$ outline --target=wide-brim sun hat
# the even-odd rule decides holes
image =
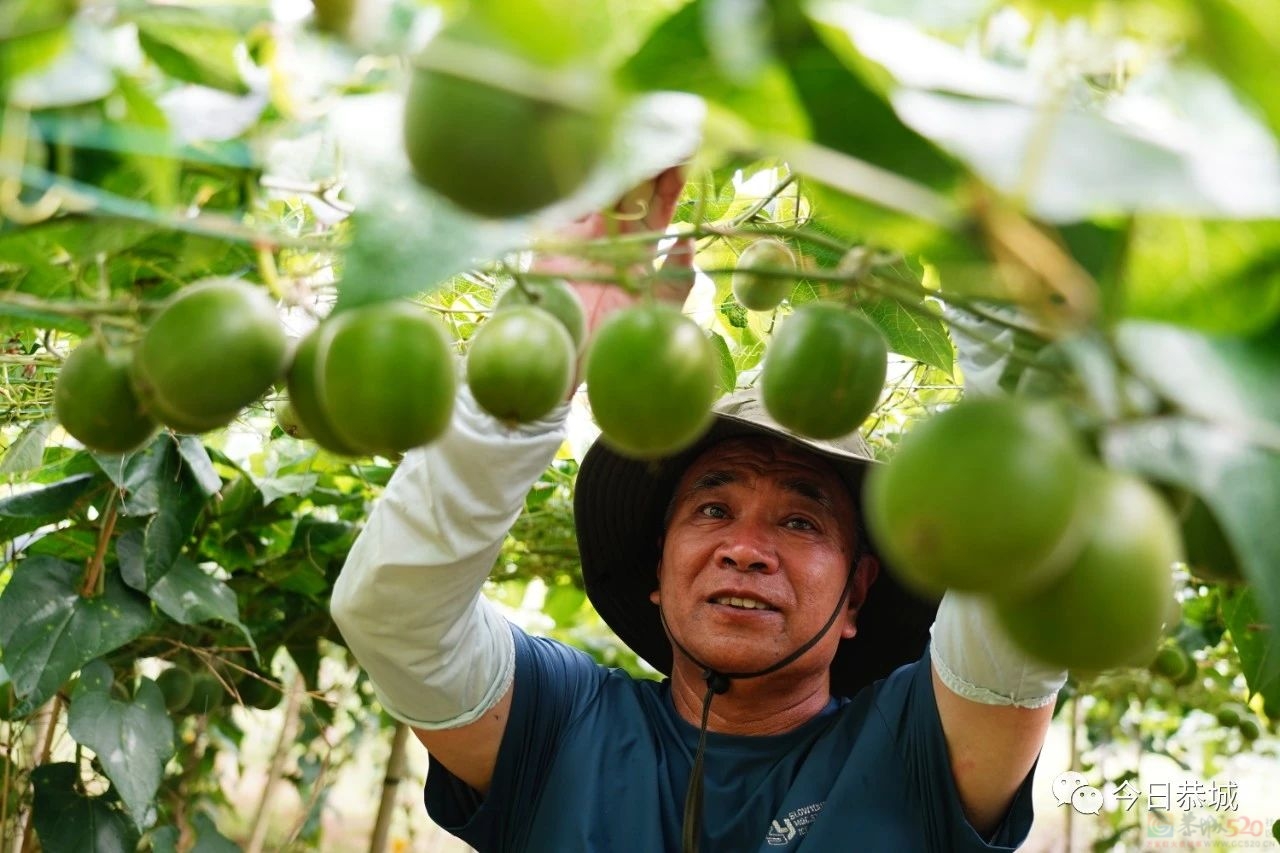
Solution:
[[[856,502],[862,549],[877,555],[882,568],[857,616],[857,635],[841,642],[831,667],[831,692],[849,697],[903,665],[919,659],[927,645],[938,603],[920,597],[900,585],[862,526],[862,482],[869,465],[877,463],[857,432],[834,440],[814,440],[797,435],[776,423],[763,407],[758,389],[744,389],[721,398],[714,407],[714,419],[708,431],[689,448],[661,460],[639,460],[619,453],[603,438],[596,441],[584,456],[576,479],[575,514],[585,591],[596,610],[624,644],[660,673],[671,675],[673,652],[657,607],[648,596],[656,588],[659,545],[666,509],[682,472],[705,450],[727,439],[751,436],[783,438],[827,459],[848,486]]]

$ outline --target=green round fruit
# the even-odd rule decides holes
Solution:
[[[801,435],[821,439],[835,438],[855,431],[875,407],[883,388],[887,367],[887,349],[883,336],[868,320],[841,306],[825,303],[811,303],[803,306],[781,324],[768,346],[760,381],[763,404],[770,415],[781,425]]]
[[[997,602],[997,612],[1010,637],[1029,654],[1051,664],[1074,670],[1098,671],[1150,661],[1160,641],[1172,590],[1172,565],[1182,558],[1177,522],[1159,495],[1140,478],[1097,468],[1087,475],[1084,488],[1090,511],[1082,550],[1057,578],[1023,598]]]
[[[467,358],[467,382],[477,403],[496,418],[509,423],[526,423],[544,417],[567,399],[577,366],[573,340],[559,320],[547,311],[530,305],[515,307],[493,314],[472,339]]]
[[[343,443],[362,453],[392,455],[430,442],[443,433],[450,421],[456,388],[455,367],[447,331],[437,319],[415,304],[397,301],[360,307],[328,319],[316,355],[317,378],[324,412]]]
[[[1257,719],[1252,716],[1240,719],[1237,727],[1243,739],[1247,742],[1252,742],[1258,739],[1261,735],[1261,727]]]
[[[1237,727],[1241,720],[1248,719],[1252,716],[1251,712],[1243,703],[1231,701],[1221,704],[1215,714],[1217,722],[1223,727]]]
[[[638,458],[661,458],[682,449],[697,440],[711,424],[711,408],[716,398],[719,370],[716,352],[701,329],[677,310],[662,304],[627,308],[612,315],[600,326],[587,352],[585,370],[588,397],[594,417],[606,440],[622,453]]]
[[[309,439],[311,435],[299,417],[296,409],[288,398],[284,398],[277,401],[274,407],[274,415],[277,424],[285,434],[298,439]]]
[[[163,695],[166,709],[171,712],[177,712],[186,708],[192,700],[194,689],[194,682],[192,674],[184,668],[179,666],[173,666],[160,673],[155,680]]]
[[[320,399],[317,353],[323,333],[323,326],[305,337],[297,347],[287,374],[287,385],[290,406],[302,431],[322,448],[336,454],[347,456],[358,456],[358,451],[346,443],[338,434],[324,409]]]
[[[495,314],[515,307],[532,304],[549,312],[562,323],[573,341],[575,353],[580,352],[586,339],[586,317],[582,303],[571,286],[563,280],[555,280],[544,283],[528,283],[523,286],[511,286],[498,299],[494,307]]]
[[[1197,498],[1192,500],[1182,523],[1182,536],[1189,569],[1193,575],[1207,581],[1231,584],[1243,583],[1244,578],[1233,548],[1213,513],[1203,501]]]
[[[199,715],[211,713],[221,708],[225,703],[227,696],[226,690],[217,677],[207,672],[200,672],[192,675],[192,692],[190,700],[184,710],[189,713]]]
[[[150,322],[134,356],[132,377],[136,391],[150,414],[178,432],[203,432],[227,425],[246,406],[267,391],[287,367],[289,345],[270,297],[261,289],[238,280],[212,277],[177,291]]]
[[[795,256],[786,244],[777,239],[762,239],[753,243],[742,253],[731,279],[732,292],[739,303],[748,309],[756,311],[771,311],[790,295],[796,281],[794,275],[777,275],[781,271],[794,271],[796,264]]]
[[[239,694],[241,705],[259,710],[270,710],[278,706],[283,696],[281,689],[273,683],[268,680],[269,677],[262,673],[247,674],[237,682],[237,690]]]
[[[1187,653],[1182,647],[1175,644],[1170,644],[1161,647],[1152,661],[1149,668],[1152,673],[1168,679],[1176,683],[1185,678],[1189,670],[1194,669],[1195,664]]]
[[[90,338],[83,341],[66,359],[58,375],[54,395],[54,406],[57,419],[67,432],[91,450],[112,453],[126,453],[143,445],[155,432],[158,424],[144,409],[133,389],[130,378],[132,357],[128,350],[106,350],[96,339]]]
[[[967,400],[921,423],[905,437],[892,460],[869,471],[866,492],[867,520],[872,536],[901,580],[929,594],[949,589],[1014,596],[1047,583],[1078,553],[1083,459],[1070,430],[1050,408],[1006,399]]]
[[[486,217],[508,218],[530,213],[568,196],[586,181],[607,146],[611,123],[602,110],[577,108],[555,100],[536,97],[424,67],[414,69],[406,100],[403,142],[414,173],[423,184],[463,208]],[[530,79],[524,82],[533,91],[538,87]]]

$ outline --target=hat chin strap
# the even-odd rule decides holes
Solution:
[[[687,650],[675,637],[666,621],[664,609],[659,604],[659,614],[665,633],[678,651],[700,668],[707,688],[703,701],[698,744],[685,801],[682,831],[682,853],[698,853],[701,835],[703,804],[703,769],[706,739],[711,702],[715,695],[726,693],[730,688],[732,680],[754,678],[771,674],[793,663],[815,646],[832,628],[844,610],[856,570],[856,565],[850,571],[836,606],[822,628],[800,647],[774,663],[760,670],[744,672],[722,672],[702,662]]]

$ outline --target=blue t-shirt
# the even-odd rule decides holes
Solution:
[[[531,637],[515,628],[516,668],[512,706],[488,795],[484,797],[432,760],[425,791],[426,809],[436,822],[483,853],[498,851],[657,853],[679,850],[684,800],[698,740],[698,728],[684,721],[674,708],[668,683],[633,679],[623,672],[601,667],[583,653],[549,639]],[[742,736],[708,733],[705,757],[703,850],[712,853],[859,851],[863,853],[914,853],[1013,849],[1024,840],[1032,820],[1029,773],[992,842],[984,843],[964,817],[951,773],[926,656],[860,692],[854,699],[833,699],[823,713],[794,730],[777,736]]]

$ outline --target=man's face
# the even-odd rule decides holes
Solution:
[[[796,650],[821,629],[841,598],[855,550],[855,505],[847,487],[828,463],[785,442],[760,437],[726,440],[703,453],[684,473],[676,487],[658,569],[659,587],[650,598],[661,605],[669,628],[678,641],[703,663],[725,672],[761,670]],[[855,634],[855,613],[847,609],[823,639],[788,670],[825,672],[840,640]],[[867,557],[853,587],[849,604],[860,605],[876,572],[875,559]]]

